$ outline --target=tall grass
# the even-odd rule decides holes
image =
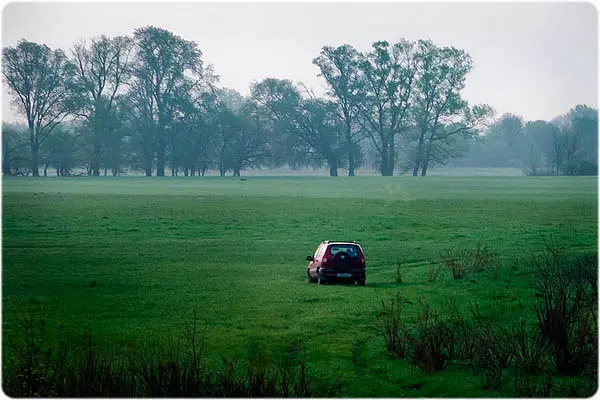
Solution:
[[[219,363],[210,363],[204,356],[204,343],[197,330],[196,316],[186,329],[187,343],[182,347],[167,350],[163,347],[148,348],[143,351],[129,351],[118,356],[99,350],[90,334],[85,334],[81,345],[76,346],[63,340],[48,337],[45,331],[46,320],[28,314],[23,320],[20,336],[11,338],[10,352],[4,354],[3,371],[3,389],[10,397],[314,397],[326,394],[332,396],[338,395],[342,388],[334,375],[329,376],[324,381],[322,376],[315,376],[308,370],[302,340],[291,346],[281,359],[271,360],[266,351],[256,344],[250,343],[248,361],[244,363],[237,357],[222,357]]]

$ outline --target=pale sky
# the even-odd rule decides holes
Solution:
[[[380,40],[394,42],[400,39],[432,39],[437,45],[450,45],[466,50],[473,57],[474,67],[463,94],[470,103],[488,103],[500,114],[510,112],[523,116],[526,120],[551,119],[580,103],[598,107],[598,12],[592,3],[560,2],[514,3],[473,2],[461,3],[368,2],[242,3],[220,2],[163,3],[151,2],[123,3],[119,2],[23,3],[12,2],[4,6],[2,14],[2,46],[13,46],[22,38],[67,51],[79,40],[100,35],[132,35],[135,28],[152,25],[167,29],[199,45],[205,62],[213,64],[222,85],[249,95],[249,83],[271,77],[302,81],[318,93],[323,93],[325,86],[312,62],[324,45],[351,44],[360,51],[368,51],[371,43]],[[2,120],[22,120],[11,109],[3,88]]]

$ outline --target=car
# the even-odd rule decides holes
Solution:
[[[360,245],[355,241],[328,241],[321,242],[315,251],[314,255],[305,257],[309,263],[307,266],[307,279],[309,283],[317,283],[348,282],[357,284],[363,286],[366,284],[366,265],[364,253]]]

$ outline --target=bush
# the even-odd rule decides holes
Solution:
[[[429,372],[443,370],[453,359],[455,340],[452,330],[449,324],[440,320],[438,316],[430,310],[429,306],[425,304],[418,317],[418,322],[416,328],[416,334],[409,339],[410,347],[410,361],[422,369]]]
[[[487,267],[497,266],[496,259],[496,254],[488,250],[487,246],[483,246],[479,242],[474,250],[464,248],[462,249],[445,249],[441,255],[444,263],[451,272],[455,280],[456,279],[461,279],[471,272],[483,272]]]
[[[381,311],[379,315],[377,328],[383,337],[386,343],[386,347],[389,352],[397,357],[401,358],[406,355],[406,343],[407,331],[405,323],[402,320],[402,305],[403,300],[399,293],[398,293],[395,299],[391,299],[387,302],[383,300],[381,302]]]
[[[401,270],[401,263],[398,262],[397,264],[395,280],[396,283],[402,283],[403,281],[403,276]]]
[[[534,265],[536,272],[536,289],[542,300],[535,308],[539,328],[541,333],[550,343],[557,371],[566,375],[574,375],[579,373],[590,363],[596,363],[595,357],[597,342],[597,317],[596,313],[597,301],[597,256],[588,254],[569,257],[556,245],[549,242],[545,253],[534,260]]]
[[[431,283],[432,283],[436,282],[438,277],[441,270],[441,266],[433,261],[430,261],[429,266],[427,272],[427,281]]]
[[[513,356],[517,362],[517,365],[529,373],[537,373],[543,370],[546,366],[548,362],[547,352],[548,348],[548,341],[539,331],[529,332],[526,328],[523,320],[519,325],[512,327],[510,336]]]
[[[471,267],[474,272],[481,272],[488,268],[497,266],[496,253],[492,252],[485,246],[482,247],[481,243],[478,243],[475,249],[472,254],[472,267]]]
[[[476,329],[474,329],[475,336],[474,340],[477,346],[474,360],[477,365],[483,368],[507,368],[512,357],[512,347],[509,338],[509,334],[503,325],[495,324],[481,314],[476,302],[470,307],[470,311],[473,317]]]
[[[447,249],[441,255],[444,263],[451,272],[454,279],[461,279],[465,277],[468,271],[468,265],[469,257],[470,253],[468,249],[457,249],[453,250]]]
[[[508,366],[512,358],[512,351],[510,338],[508,333],[502,326],[495,324],[481,314],[477,303],[473,303],[468,309],[471,318],[465,318],[454,301],[447,302],[450,316],[449,323],[451,328],[455,335],[456,343],[456,359],[464,361],[473,368],[476,373],[481,375],[484,387],[498,389],[504,380],[504,371]]]

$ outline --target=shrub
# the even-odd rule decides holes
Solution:
[[[466,361],[470,363],[474,358],[476,344],[473,339],[476,337],[475,331],[475,327],[472,320],[467,320],[461,312],[460,312],[455,300],[447,300],[446,303],[450,317],[448,321],[455,335],[455,355],[456,359]]]
[[[410,347],[410,361],[425,371],[439,371],[444,369],[453,358],[455,339],[451,328],[449,324],[440,320],[438,316],[430,310],[429,306],[425,304],[422,311],[419,313],[416,334],[409,339]]]
[[[455,335],[456,343],[456,359],[464,361],[473,368],[476,373],[481,375],[484,388],[491,388],[498,389],[504,381],[504,371],[508,366],[512,357],[512,351],[510,339],[507,331],[481,314],[477,303],[473,303],[468,309],[471,318],[466,318],[459,310],[455,301],[447,301],[450,316],[449,323],[451,328]]]
[[[441,255],[444,263],[451,272],[455,280],[456,279],[461,279],[471,272],[481,272],[490,267],[497,266],[496,253],[491,252],[486,246],[482,246],[479,242],[474,250],[464,248],[462,249],[445,249]]]
[[[543,336],[547,338],[550,343],[557,371],[566,375],[579,374],[590,362],[596,362],[595,357],[597,341],[596,309],[597,297],[596,287],[597,273],[597,256],[584,255],[569,257],[554,243],[548,242],[545,253],[533,260],[536,273],[536,289],[542,301],[535,306],[539,329]]]
[[[396,273],[395,279],[396,283],[402,283],[403,281],[403,276],[401,270],[401,263],[398,262],[397,264]]]
[[[402,298],[398,293],[395,299],[391,299],[387,302],[383,300],[381,302],[381,311],[379,315],[377,328],[383,337],[386,343],[386,347],[389,352],[397,357],[401,358],[406,355],[406,342],[407,332],[405,323],[402,320]]]
[[[441,255],[444,263],[451,272],[454,279],[461,279],[465,277],[467,273],[469,252],[467,249],[460,249],[456,250],[446,249]]]
[[[482,247],[481,243],[477,243],[476,249],[472,252],[472,268],[474,272],[481,272],[488,268],[497,266],[496,253],[491,252],[486,245]]]
[[[51,349],[44,347],[46,329],[45,320],[36,318],[30,312],[26,312],[20,325],[22,336],[17,340],[10,338],[9,343],[13,358],[9,358],[4,354],[3,365],[8,366],[4,370],[3,376],[4,380],[3,385],[6,393],[10,396],[36,397],[48,393],[54,396],[56,391],[53,384],[55,375],[49,366],[53,355]]]
[[[432,283],[436,282],[438,277],[441,270],[441,266],[433,261],[430,261],[429,266],[427,272],[427,281],[431,283]]]
[[[473,336],[474,348],[473,361],[474,365],[480,368],[501,370],[507,368],[512,358],[512,348],[508,331],[502,326],[494,323],[480,313],[478,305],[475,301],[469,308],[470,313],[472,314],[474,323]]]
[[[537,373],[541,371],[546,367],[548,360],[547,354],[548,346],[548,341],[539,331],[531,332],[526,329],[524,321],[521,321],[519,325],[512,327],[510,336],[513,356],[520,367],[529,373]]]

